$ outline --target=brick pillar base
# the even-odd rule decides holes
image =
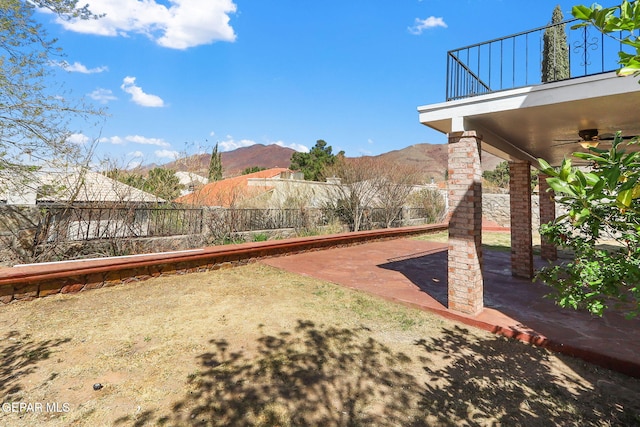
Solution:
[[[533,277],[532,221],[531,200],[531,180],[530,163],[523,161],[509,162],[510,178],[510,207],[511,229],[511,255],[512,275],[518,277],[529,278]]]
[[[449,309],[473,315],[480,313],[483,309],[483,285],[481,239],[482,217],[482,202],[480,148],[481,138],[473,131],[449,133],[448,158],[449,242],[448,253],[448,303]]]
[[[554,220],[556,215],[555,206],[555,194],[553,190],[551,190],[546,180],[548,176],[544,174],[539,174],[539,208],[540,224],[548,223]],[[541,258],[551,261],[557,260],[557,250],[556,246],[548,242],[545,238],[541,238]]]

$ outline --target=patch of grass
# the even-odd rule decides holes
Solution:
[[[314,236],[334,234],[341,233],[345,231],[343,224],[339,220],[335,219],[331,221],[331,222],[324,226],[312,227],[303,227],[296,230],[296,237],[309,237]]]
[[[309,277],[296,275],[257,263],[231,269],[167,277],[71,295],[59,295],[0,307],[0,325],[6,332],[0,340],[0,379],[0,390],[7,401],[70,403],[70,412],[57,414],[30,413],[2,415],[2,426],[44,425],[48,426],[89,425],[464,425],[472,421],[478,425],[548,425],[549,421],[574,425],[633,425],[640,410],[640,381],[536,348],[456,324],[452,321]],[[101,392],[91,389],[96,382],[105,385]]]
[[[511,248],[511,235],[507,232],[483,231],[482,236],[482,242],[483,248],[490,250],[506,252],[510,252]],[[448,231],[442,231],[442,232],[426,234],[414,238],[418,240],[430,241],[444,243],[448,242]],[[537,232],[532,235],[532,242],[534,249],[534,254],[540,254],[540,236]]]
[[[414,239],[419,240],[427,241],[438,242],[444,243],[448,241],[448,231],[444,230],[446,231],[441,231],[433,233],[429,233],[414,237]]]
[[[223,245],[240,244],[245,242],[244,238],[236,236],[225,236],[222,241]]]
[[[482,245],[484,249],[486,249],[503,252],[511,252],[511,237],[510,233],[500,232],[482,232]]]
[[[264,233],[255,233],[257,234],[253,234],[253,242],[260,242],[267,241],[269,238],[268,234]]]
[[[296,230],[296,236],[299,237],[306,237],[317,236],[321,234],[319,229],[315,228],[301,228]]]

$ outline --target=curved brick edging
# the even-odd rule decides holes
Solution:
[[[157,277],[162,275],[177,274],[214,270],[237,264],[242,264],[262,258],[356,244],[376,240],[396,238],[447,230],[449,224],[431,224],[428,225],[356,232],[322,236],[318,236],[210,247],[185,251],[50,263],[36,264],[0,269],[0,303],[7,303],[17,300],[30,300],[58,293],[72,293]]]
[[[438,309],[417,304],[394,298],[387,298],[404,305],[422,310],[428,311],[447,319],[465,324],[506,338],[513,339],[532,345],[546,349],[552,352],[561,354],[577,358],[601,367],[607,369],[622,373],[631,377],[640,378],[640,364],[627,360],[611,356],[592,350],[562,343],[541,335],[498,325],[482,320],[475,319],[464,314],[458,314],[445,309]]]

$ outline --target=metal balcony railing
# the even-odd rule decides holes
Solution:
[[[606,36],[593,28],[585,27],[573,30],[569,27],[579,22],[574,19],[501,38],[452,50],[447,53],[447,80],[446,95],[447,101],[456,100],[493,92],[540,84],[547,82],[598,74],[618,69],[618,52],[622,51],[631,52],[631,48],[617,41],[625,35],[616,33],[612,37]],[[568,70],[562,71],[558,70],[558,76],[554,76],[554,67],[543,82],[542,73],[543,54],[545,34],[549,37],[550,32],[555,33],[556,37],[564,33],[566,37],[566,48],[551,49],[547,59],[552,64],[559,64],[568,61]]]

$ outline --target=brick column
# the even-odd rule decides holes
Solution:
[[[512,275],[518,277],[529,278],[533,277],[532,221],[531,198],[531,182],[530,163],[525,161],[509,162],[510,178],[510,207],[511,229],[511,255]]]
[[[555,206],[555,192],[551,190],[546,180],[549,176],[541,173],[539,176],[539,208],[540,224],[548,223],[554,220],[556,215]],[[557,247],[549,242],[545,239],[541,237],[541,258],[551,261],[557,260]]]
[[[481,137],[472,131],[449,133],[448,158],[449,243],[448,250],[448,303],[449,309],[473,315],[480,313],[483,308],[483,285],[481,239],[482,217],[482,200],[480,150]]]

